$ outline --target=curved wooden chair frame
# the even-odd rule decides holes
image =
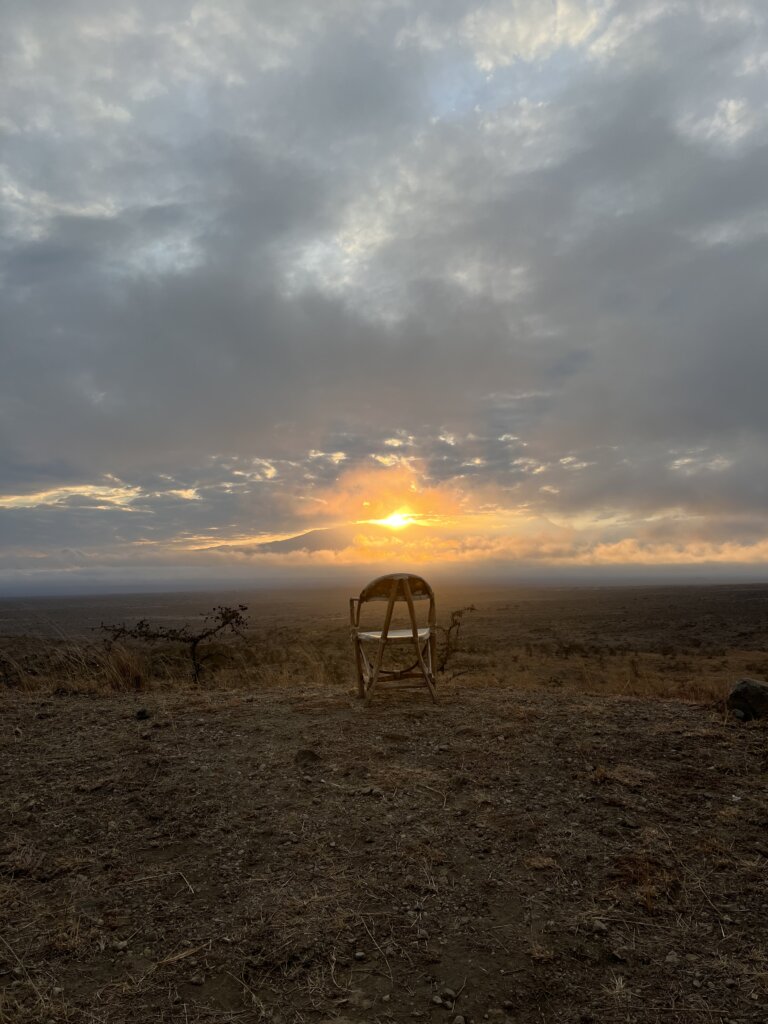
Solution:
[[[386,683],[402,688],[426,685],[434,702],[437,702],[435,673],[436,653],[436,615],[434,594],[429,584],[421,577],[405,573],[396,573],[380,577],[368,584],[357,598],[350,598],[350,625],[356,660],[358,696],[369,701],[378,683]],[[385,649],[389,644],[413,644],[416,661],[405,669],[384,669],[383,662]],[[387,602],[383,627],[380,631],[360,628],[361,608],[366,602]],[[395,605],[404,601],[407,605],[410,629],[390,629]],[[419,627],[416,618],[415,601],[429,600],[427,625]],[[375,654],[369,656],[368,649],[376,643]]]

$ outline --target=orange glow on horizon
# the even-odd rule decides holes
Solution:
[[[395,530],[399,530],[414,523],[414,521],[409,514],[407,510],[399,510],[384,518],[369,520],[368,522],[378,525],[382,525]]]
[[[414,461],[401,461],[391,466],[364,466],[342,472],[331,485],[315,489],[312,494],[312,499],[296,510],[306,518],[314,520],[314,526],[347,523],[383,525],[393,529],[400,529],[416,523],[423,524],[430,520],[452,519],[465,512],[466,495],[454,486],[425,482],[426,470]]]

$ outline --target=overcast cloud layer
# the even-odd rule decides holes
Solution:
[[[768,10],[762,0],[538,0],[474,3],[463,0],[290,0],[104,3],[99,0],[6,0],[0,15],[0,273],[2,281],[0,411],[0,587],[217,575],[358,564],[575,565],[765,564],[768,557]],[[405,507],[415,524],[397,533],[359,524]]]

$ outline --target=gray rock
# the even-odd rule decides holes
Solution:
[[[764,682],[747,678],[743,678],[735,685],[728,697],[726,703],[727,707],[743,720],[749,720],[768,717],[768,685]]]

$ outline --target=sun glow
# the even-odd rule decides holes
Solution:
[[[392,513],[385,518],[371,521],[377,524],[385,526],[392,529],[398,530],[410,525],[413,521],[411,517],[406,513],[398,511]]]

